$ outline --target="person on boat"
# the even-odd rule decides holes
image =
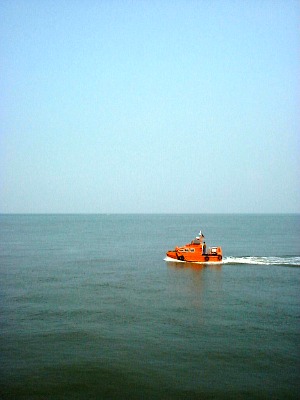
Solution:
[[[202,233],[202,232],[200,229],[199,236],[200,243],[202,243],[202,242],[205,237]]]
[[[197,236],[193,241],[192,239],[191,244],[201,244],[204,238],[204,236],[200,230],[199,235],[200,236]]]
[[[204,242],[203,247],[203,249],[202,252],[204,256],[206,253],[206,243]]]

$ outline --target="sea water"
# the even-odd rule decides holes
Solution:
[[[0,219],[1,325],[0,399],[283,399],[299,399],[299,347],[300,215],[1,215]],[[164,261],[166,251],[191,241],[201,228],[208,246],[222,245],[224,258],[222,264],[199,265]]]

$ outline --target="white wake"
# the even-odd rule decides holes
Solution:
[[[293,257],[262,257],[252,256],[248,256],[246,257],[224,257],[222,261],[223,261],[223,264],[241,264],[264,265],[279,265],[296,266],[300,266],[300,257],[297,256]]]
[[[290,257],[291,256],[283,257],[264,257],[252,256],[238,257],[228,256],[230,257],[225,257],[219,262],[193,262],[199,264],[219,264],[236,265],[241,264],[262,265],[266,265],[291,266],[300,267],[300,257],[296,256]],[[186,263],[183,261],[177,260],[169,257],[164,257],[164,261],[169,262]]]

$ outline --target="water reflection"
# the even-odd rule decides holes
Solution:
[[[203,269],[207,269],[219,271],[222,269],[222,264],[217,264],[219,263],[214,264],[200,263],[184,262],[168,261],[166,263],[169,268],[172,269],[176,270],[189,269],[196,271],[202,271]]]
[[[188,299],[189,306],[193,308],[202,309],[204,300],[205,304],[207,299],[212,305],[219,296],[222,291],[222,264],[203,264],[182,262],[171,262],[173,261],[167,263],[170,278],[169,283],[171,286],[173,291],[177,293],[181,299]]]

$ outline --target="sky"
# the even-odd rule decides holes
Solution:
[[[0,4],[0,213],[300,213],[300,2],[292,0],[197,0],[3,0]]]

